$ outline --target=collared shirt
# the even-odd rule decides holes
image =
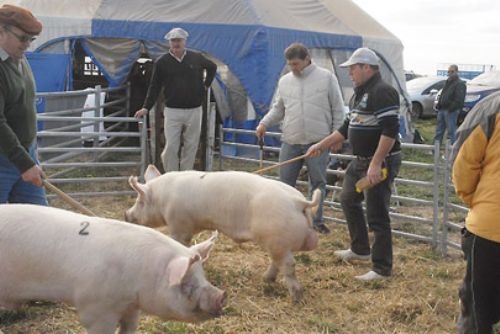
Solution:
[[[10,56],[9,55],[4,49],[0,47],[0,58],[2,61],[6,61]],[[22,66],[21,62],[16,60],[12,59],[13,62],[17,64],[17,68],[21,74],[23,73]]]
[[[169,52],[172,56],[173,57],[180,63],[182,62],[186,54],[186,50],[184,50],[184,51],[180,58],[178,58],[170,49]]]
[[[0,46],[0,59],[3,61],[8,60],[6,59],[10,57],[9,56],[6,51],[2,48]]]

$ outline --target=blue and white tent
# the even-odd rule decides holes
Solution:
[[[373,48],[383,59],[382,76],[404,92],[403,46],[399,39],[378,23],[350,0],[150,0],[146,1],[128,0],[0,0],[0,4],[7,3],[16,4],[30,9],[43,24],[44,28],[40,36],[32,45],[33,53],[59,55],[70,54],[73,41],[78,40],[107,78],[111,85],[119,85],[125,81],[132,66],[142,52],[147,52],[153,59],[168,49],[164,36],[172,27],[181,27],[189,32],[188,47],[203,52],[219,64],[218,83],[214,89],[221,115],[237,122],[252,123],[268,111],[279,78],[285,68],[283,50],[293,42],[301,42],[310,48],[315,62],[336,72],[343,89],[346,102],[352,93],[352,86],[346,70],[337,68],[356,48],[363,46]]]

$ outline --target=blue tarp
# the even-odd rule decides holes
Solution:
[[[65,91],[66,81],[70,59],[70,54],[57,54],[35,53],[27,53],[26,55],[34,75],[37,88],[37,92],[46,92]]]
[[[33,53],[26,53],[27,59],[32,69],[35,80],[37,91],[38,93],[43,92],[49,92],[64,91],[66,87],[66,79],[70,64],[70,54],[55,54]],[[36,105],[37,113],[43,113],[45,110],[45,98],[37,98]],[[37,124],[38,131],[43,129],[43,122],[39,121]]]
[[[290,44],[297,41],[301,41],[309,47],[353,50],[363,45],[362,36],[333,34],[250,25],[242,25],[210,24],[209,29],[206,24],[179,22],[135,22],[92,19],[92,36],[96,38],[102,37],[111,38],[124,38],[163,41],[165,32],[174,27],[182,27],[190,33],[188,40],[188,47],[197,50],[203,50],[225,63],[238,78],[253,103],[256,112],[260,115],[265,114],[270,103],[278,80],[285,63],[282,51]],[[120,71],[106,74],[114,82],[119,83],[125,81],[130,69],[124,68]],[[215,40],[212,36],[219,36]]]

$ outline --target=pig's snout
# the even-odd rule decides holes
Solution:
[[[205,309],[205,312],[211,316],[209,317],[219,317],[223,315],[223,309],[226,305],[227,301],[227,294],[225,291],[216,289],[220,291],[217,291],[216,295],[212,295],[211,301],[207,300],[204,301],[208,302],[204,308],[203,303],[202,301],[201,310]]]
[[[226,306],[227,302],[227,295],[226,291],[222,291],[222,292],[219,297],[217,302],[217,306],[218,312],[217,316],[222,316],[223,314],[223,308]]]

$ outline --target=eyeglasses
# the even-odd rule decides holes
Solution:
[[[11,30],[8,26],[4,26],[3,28],[7,31],[11,33],[13,35],[22,43],[30,42],[30,43],[36,40],[36,37],[34,36],[29,35],[25,34],[19,34]]]

